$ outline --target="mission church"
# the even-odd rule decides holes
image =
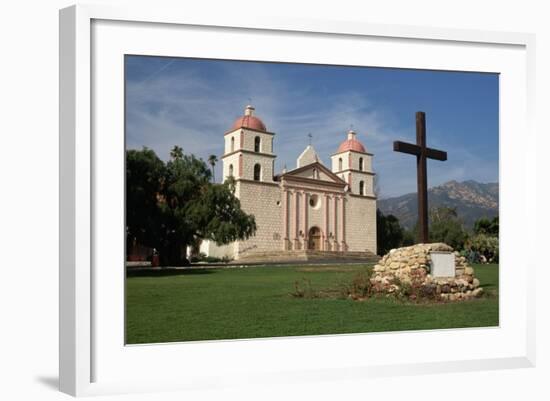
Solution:
[[[223,180],[233,176],[235,180],[235,194],[240,200],[242,209],[255,217],[257,228],[255,235],[248,239],[221,246],[211,241],[203,241],[199,250],[208,256],[225,257],[236,260],[249,258],[258,255],[302,253],[376,254],[376,197],[374,193],[374,173],[372,167],[373,154],[368,152],[353,130],[349,131],[346,137],[331,156],[331,168],[325,167],[312,145],[307,146],[297,159],[296,168],[276,174],[274,168],[276,156],[273,152],[274,132],[270,132],[260,118],[256,116],[254,107],[248,105],[243,116],[238,118],[224,135]]]

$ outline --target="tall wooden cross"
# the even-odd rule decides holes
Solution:
[[[412,144],[399,141],[395,141],[393,145],[394,151],[415,155],[417,158],[417,176],[418,198],[419,241],[425,243],[429,243],[428,226],[428,204],[427,181],[427,158],[443,161],[447,161],[447,152],[426,147],[426,133],[425,112],[416,112],[416,144]]]

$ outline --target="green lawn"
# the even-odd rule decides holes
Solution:
[[[346,333],[447,328],[493,326],[498,325],[498,265],[475,265],[475,272],[486,292],[483,298],[455,303],[417,304],[382,298],[374,298],[361,302],[344,299],[318,298],[296,298],[290,295],[297,280],[310,280],[312,288],[319,290],[337,288],[339,283],[349,283],[357,273],[371,267],[354,265],[341,266],[303,266],[255,267],[220,269],[195,269],[179,271],[135,272],[129,274],[126,282],[127,320],[127,344],[198,340],[249,338]]]

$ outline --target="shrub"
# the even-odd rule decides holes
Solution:
[[[292,296],[298,298],[316,298],[317,296],[316,292],[312,288],[310,280],[303,278],[304,279],[295,281],[294,286],[294,291],[289,294]]]
[[[499,241],[498,237],[492,236],[485,234],[477,234],[471,238],[468,242],[468,247],[470,251],[474,253],[474,258],[478,255],[483,255],[485,261],[490,262],[498,263],[499,259]]]

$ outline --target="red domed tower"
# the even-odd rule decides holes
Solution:
[[[223,164],[223,180],[230,176],[238,180],[240,179],[256,181],[273,182],[274,161],[276,157],[273,153],[273,139],[274,133],[267,131],[267,127],[259,117],[255,115],[255,108],[249,104],[245,109],[244,115],[236,119],[229,130],[224,134],[225,144],[224,156],[222,156]]]
[[[351,129],[347,135],[347,139],[340,144],[335,154],[331,155],[332,165],[332,171],[345,181],[346,181],[352,194],[363,196],[369,196],[374,197],[373,187],[374,175],[372,168],[372,160],[373,154],[368,152],[364,145],[357,139],[357,134]]]

